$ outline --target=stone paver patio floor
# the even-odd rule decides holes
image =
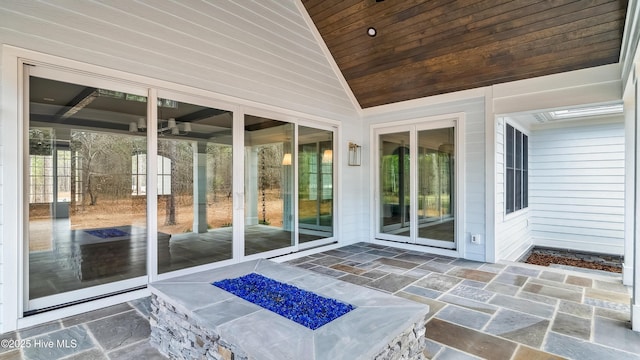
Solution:
[[[583,273],[516,263],[489,264],[434,255],[373,244],[360,243],[288,261],[293,265],[429,305],[431,311],[426,333],[428,346],[427,356],[434,359],[548,359],[565,358],[585,360],[594,359],[640,359],[640,334],[630,330],[629,312],[630,290],[621,284],[620,277]],[[166,359],[149,345],[148,299],[142,299],[1,335],[0,339],[79,339],[79,346],[63,349],[0,349],[0,359]]]

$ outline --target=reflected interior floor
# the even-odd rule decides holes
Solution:
[[[454,225],[456,221],[452,220],[442,222],[426,224],[420,224],[418,231],[418,237],[426,239],[431,239],[454,242]],[[396,235],[405,236],[410,236],[409,230],[400,232]]]
[[[125,236],[102,239],[99,237],[87,235],[85,230],[71,230],[66,226],[66,230],[55,231],[51,250],[30,252],[29,257],[29,284],[30,298],[33,299],[146,275],[146,245],[144,229],[128,226],[116,227],[136,237]],[[232,258],[232,227],[218,229],[213,229],[201,234],[190,233],[171,235],[158,233],[158,260],[159,274],[195,266],[226,260]],[[292,242],[292,233],[275,227],[260,225],[247,226],[245,233],[245,253],[249,255],[291,246]],[[300,243],[325,238],[321,233],[300,234]]]

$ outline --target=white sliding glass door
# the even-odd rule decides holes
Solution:
[[[456,152],[456,126],[453,120],[441,120],[424,123],[375,129],[376,142],[377,164],[376,188],[377,218],[376,236],[379,239],[424,245],[455,250],[457,237],[456,214],[456,181],[457,177]]]
[[[336,131],[334,127],[272,113],[261,115],[258,108],[247,114],[243,107],[200,96],[42,66],[24,66],[23,174],[23,233],[21,266],[22,312],[24,316],[142,288],[152,281],[217,267],[227,263],[281,255],[334,242],[336,205],[334,188]]]
[[[25,313],[124,291],[147,284],[147,222],[146,197],[136,197],[136,190],[145,187],[146,174],[139,174],[138,183],[132,183],[132,155],[147,151],[147,138],[141,134],[128,132],[129,123],[141,120],[146,124],[148,106],[146,89],[34,67],[26,67],[25,85],[24,160],[24,192],[25,226],[23,287],[25,293],[23,305]]]

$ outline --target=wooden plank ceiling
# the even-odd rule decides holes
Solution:
[[[485,0],[301,0],[307,10],[360,104],[364,108],[434,95],[619,62],[627,0],[527,0],[521,1]],[[369,26],[377,29],[377,36],[371,37],[366,34]]]

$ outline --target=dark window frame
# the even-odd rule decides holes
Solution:
[[[505,125],[505,188],[504,186],[505,195],[504,199],[505,203],[505,214],[510,214],[528,208],[528,171],[528,152],[528,135],[507,123]]]

